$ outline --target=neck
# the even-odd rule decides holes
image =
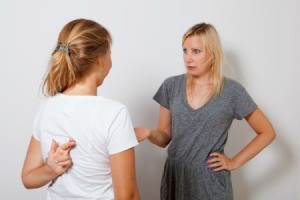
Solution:
[[[97,87],[102,84],[103,80],[101,80],[101,84],[99,84],[99,79],[97,82],[97,79],[92,77],[86,77],[81,81],[75,84],[74,86],[70,87],[63,92],[64,94],[71,95],[75,95],[92,96],[97,96]]]
[[[209,72],[206,73],[201,75],[189,75],[194,84],[199,85],[203,85],[212,84],[213,82],[213,74]]]

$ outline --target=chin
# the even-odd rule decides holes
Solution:
[[[201,73],[193,71],[187,70],[187,74],[194,76],[196,76],[200,74],[201,74]]]

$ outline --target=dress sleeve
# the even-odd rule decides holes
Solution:
[[[131,119],[127,108],[123,107],[116,115],[113,120],[109,129],[108,142],[108,151],[109,155],[121,152],[137,145],[138,145],[138,142],[135,135]]]
[[[172,80],[170,77],[163,82],[154,96],[153,99],[162,106],[170,110],[170,103],[172,95]]]
[[[236,87],[234,89],[234,96],[233,103],[234,103],[233,107],[234,111],[234,115],[235,119],[241,120],[258,108],[257,104],[256,104],[246,90],[240,83],[236,83]]]

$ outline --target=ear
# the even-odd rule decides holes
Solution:
[[[101,67],[102,69],[104,66],[104,62],[103,55],[101,55],[96,59],[95,63],[96,65]]]

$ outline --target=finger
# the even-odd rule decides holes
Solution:
[[[67,150],[69,148],[74,146],[75,144],[75,142],[74,141],[70,141],[66,143],[65,143],[59,147],[63,150]]]
[[[221,166],[219,167],[212,170],[216,172],[226,169],[223,167],[223,166]]]
[[[70,160],[71,160],[71,158],[67,153],[66,157],[65,155],[59,156],[58,155],[56,159],[59,163],[64,162]]]
[[[63,162],[59,162],[59,165],[64,168],[68,168],[72,163],[72,160],[70,159],[68,160]]]
[[[209,166],[210,168],[214,168],[222,166],[222,163],[221,162],[217,162],[217,163],[210,164]]]
[[[69,155],[69,154],[73,147],[69,147],[71,148],[66,149],[64,155],[65,156]]]
[[[49,153],[52,154],[54,154],[57,148],[57,144],[55,140],[53,138],[52,141],[50,151]]]
[[[137,135],[137,138],[138,142],[141,142],[146,139],[146,137],[139,135]]]
[[[213,158],[206,161],[206,163],[208,163],[219,162],[220,160],[220,158]]]
[[[139,132],[136,130],[135,129],[135,134],[138,141],[139,142],[140,142],[146,139],[146,137],[143,133]]]
[[[210,154],[211,158],[213,156],[219,157],[223,155],[217,152],[214,152]]]
[[[70,147],[66,149],[65,150],[60,147],[57,148],[57,153],[59,153],[61,155],[67,156],[72,149],[73,147],[74,146]]]

